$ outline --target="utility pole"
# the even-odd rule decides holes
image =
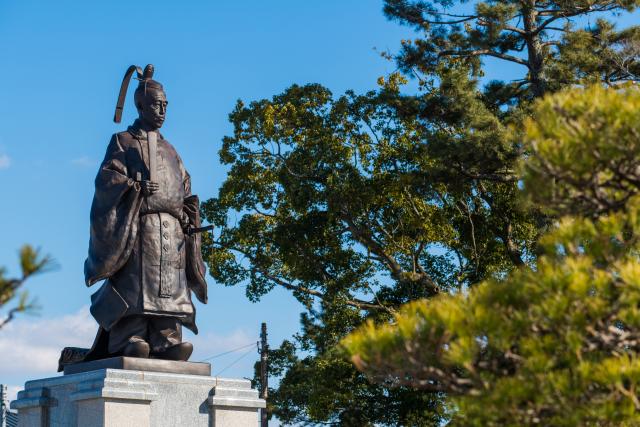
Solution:
[[[1,399],[0,406],[0,427],[6,427],[7,425],[7,409],[6,405],[7,397],[7,389],[6,385],[2,384],[0,384],[0,401]]]
[[[263,322],[261,326],[261,332],[260,336],[261,340],[260,353],[260,381],[261,383],[260,398],[266,400],[268,396],[268,354],[267,331],[266,323]],[[268,427],[267,407],[261,410],[261,427]]]

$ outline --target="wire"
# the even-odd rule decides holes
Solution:
[[[229,368],[231,367],[241,360],[249,354],[253,352],[253,350],[248,350],[250,351],[246,352],[238,358],[224,368],[216,374],[213,376],[216,377],[220,375]]]
[[[204,362],[210,360],[229,354],[249,347],[257,344],[253,342],[248,344],[247,344],[237,348],[220,353],[206,358],[201,360],[200,362]]]

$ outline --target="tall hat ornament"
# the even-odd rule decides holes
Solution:
[[[136,79],[139,80],[139,88],[144,85],[144,90],[146,95],[147,84],[151,83],[155,86],[162,88],[162,85],[152,80],[154,72],[154,67],[152,64],[148,64],[143,71],[139,66],[131,65],[126,72],[122,82],[118,97],[114,117],[114,123],[121,123],[122,114],[129,84],[134,72],[136,73]]]

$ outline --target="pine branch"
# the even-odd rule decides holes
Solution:
[[[485,56],[490,56],[505,60],[511,62],[530,67],[529,62],[523,59],[510,55],[494,51],[490,49],[479,49],[475,50],[444,50],[438,53],[438,57],[448,56],[463,57],[469,57],[487,55]]]
[[[20,278],[7,279],[3,277],[4,269],[0,269],[0,306],[4,305],[14,297],[16,292],[28,279],[34,275],[48,271],[56,266],[54,261],[49,255],[41,256],[40,251],[35,249],[28,245],[24,245],[20,251],[20,264],[22,273]],[[18,305],[10,310],[4,319],[0,319],[0,329],[13,320],[17,313],[23,312],[36,308],[35,302],[28,303],[26,292],[21,295]]]

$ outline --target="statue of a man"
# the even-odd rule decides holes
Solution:
[[[162,85],[153,79],[153,66],[148,64],[143,73],[137,66],[130,67],[123,82],[114,121],[119,122],[129,81],[134,71],[138,74],[139,84],[135,92],[135,103],[139,116],[127,130],[113,135],[95,181],[95,191],[91,211],[91,229],[88,258],[85,262],[85,276],[87,287],[104,280],[102,286],[92,297],[91,313],[101,326],[92,349],[85,360],[121,355],[132,357],[149,357],[176,360],[188,360],[193,349],[191,344],[182,340],[182,325],[197,333],[195,311],[191,297],[192,290],[201,302],[206,303],[207,295],[204,264],[200,252],[200,236],[194,232],[200,225],[198,197],[191,194],[190,177],[175,149],[158,131],[164,122],[168,102]]]

